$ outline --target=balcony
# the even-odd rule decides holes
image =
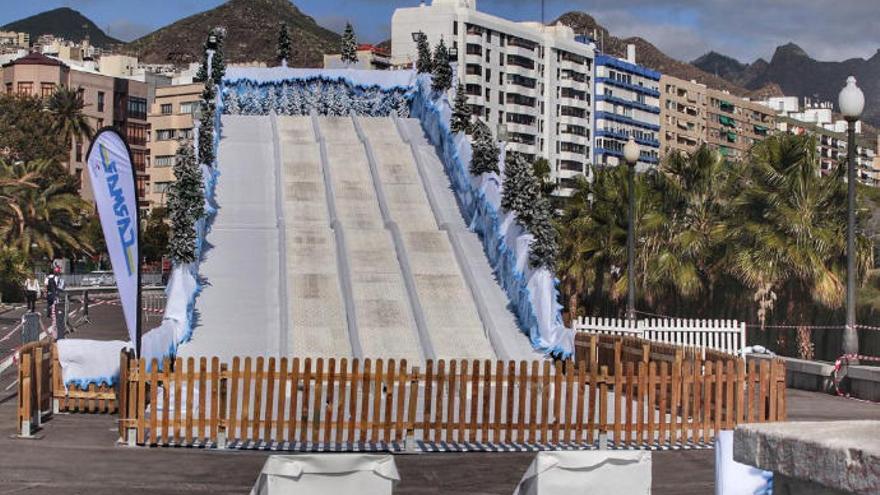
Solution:
[[[577,144],[582,145],[590,145],[590,140],[588,137],[576,134],[560,132],[557,137],[559,141],[564,142],[568,142]]]
[[[483,35],[479,33],[468,32],[465,38],[465,42],[469,44],[473,44],[482,45],[484,41]]]
[[[515,45],[509,44],[505,47],[505,51],[507,54],[523,56],[532,59],[537,59],[537,51],[534,49],[530,49]]]
[[[582,108],[587,109],[589,105],[586,101],[571,97],[559,97],[557,100],[558,104],[563,106],[567,106],[575,108]]]
[[[506,146],[507,150],[521,153],[530,154],[534,154],[538,151],[535,145],[529,145],[521,143],[515,142],[508,142]]]
[[[586,162],[586,157],[585,153],[578,153],[570,151],[560,151],[557,153],[557,157],[562,160],[574,161],[579,162]]]
[[[504,91],[509,94],[516,94],[533,98],[537,98],[539,95],[537,88],[531,88],[513,83],[509,82],[505,82],[504,86]]]
[[[474,74],[464,74],[464,84],[471,84],[482,85],[484,81],[482,75]]]
[[[589,126],[589,121],[590,117],[588,113],[585,117],[578,117],[567,115],[557,114],[557,121],[561,124],[568,124],[582,126]]]
[[[537,123],[531,125],[527,124],[512,122],[506,122],[505,124],[509,132],[534,135],[538,135],[538,128]]]
[[[510,113],[514,113],[530,115],[537,116],[539,112],[539,108],[537,106],[533,107],[511,103],[505,103],[504,108],[505,112]]]

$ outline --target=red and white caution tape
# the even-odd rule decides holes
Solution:
[[[851,397],[851,395],[841,390],[840,385],[846,373],[841,374],[841,372],[844,368],[849,366],[849,362],[853,360],[860,362],[880,362],[880,357],[868,356],[856,354],[844,354],[835,360],[834,369],[832,375],[832,377],[836,393],[839,396],[861,401],[874,403],[873,401]]]

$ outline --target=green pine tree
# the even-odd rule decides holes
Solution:
[[[530,264],[533,268],[545,267],[552,272],[554,271],[559,248],[557,231],[553,224],[553,209],[551,201],[544,196],[540,196],[532,209],[534,213],[529,230],[533,236],[530,246],[529,258]]]
[[[204,43],[202,53],[202,61],[196,74],[193,78],[193,82],[205,82],[208,78],[208,60],[207,43]]]
[[[500,151],[488,126],[481,119],[477,119],[472,126],[472,155],[470,169],[470,173],[477,176],[483,173],[499,172],[498,162]]]
[[[347,23],[342,37],[341,56],[342,62],[347,65],[358,63],[357,54],[357,40],[351,24]]]
[[[175,180],[168,188],[167,210],[171,225],[170,237],[168,244],[168,254],[175,263],[190,263],[196,261],[196,225],[198,221],[204,214],[204,194],[201,170],[195,158],[192,142],[188,141],[181,141],[178,148],[176,160],[173,168]]]
[[[419,32],[417,36],[417,48],[418,56],[416,66],[418,73],[431,73],[433,69],[433,62],[427,37],[424,33]]]
[[[471,113],[471,109],[467,99],[464,85],[459,83],[456,90],[450,125],[450,129],[453,133],[458,132],[469,132]]]
[[[276,54],[280,65],[286,66],[291,54],[291,44],[288,27],[286,23],[282,21],[279,24],[279,29]]]
[[[215,84],[219,84],[222,80],[225,74],[226,67],[224,51],[225,30],[216,27],[212,32],[215,36],[217,41],[217,46],[211,60],[211,77]]]
[[[213,166],[215,157],[214,142],[214,120],[216,109],[216,87],[213,80],[210,79],[206,81],[205,87],[202,93],[202,100],[200,104],[201,115],[199,123],[198,134],[198,159],[199,163],[209,166]]]
[[[535,207],[541,197],[537,180],[532,172],[531,164],[520,153],[510,152],[506,155],[501,205],[507,211],[516,213],[518,222],[526,229],[530,229],[537,214]]]
[[[452,80],[452,69],[449,60],[448,51],[442,37],[435,49],[433,60],[432,73],[432,89],[434,92],[441,93],[451,88]]]

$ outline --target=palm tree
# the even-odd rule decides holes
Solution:
[[[83,141],[92,137],[93,131],[86,116],[82,113],[85,106],[81,92],[61,85],[52,95],[47,102],[47,108],[53,117],[54,121],[52,130],[66,142],[72,144],[76,141]]]
[[[814,314],[812,301],[828,309],[840,308],[844,302],[846,203],[846,189],[843,165],[826,176],[821,175],[814,137],[777,135],[755,146],[750,155],[749,165],[741,179],[740,191],[734,202],[736,221],[732,234],[732,242],[739,247],[730,259],[730,270],[745,286],[766,298],[778,293],[786,305],[782,312],[796,323],[801,323]],[[857,242],[857,263],[862,281],[872,263],[872,248],[868,239],[860,235]],[[799,339],[809,338],[809,334],[801,331]]]
[[[42,256],[53,258],[58,254],[90,251],[90,246],[80,239],[80,232],[89,204],[77,195],[75,182],[53,161],[40,161],[10,164],[0,161],[0,243],[18,250],[30,259]]]
[[[647,256],[646,285],[654,289],[648,293],[661,293],[666,302],[683,302],[687,305],[699,301],[703,312],[710,310],[716,285],[723,276],[724,249],[728,235],[728,215],[731,184],[736,175],[735,165],[727,161],[718,153],[704,145],[691,154],[674,153],[661,163],[652,179],[651,188],[657,196],[652,209],[646,212],[642,230],[652,234],[645,238],[645,248]],[[677,304],[669,310],[682,309]]]

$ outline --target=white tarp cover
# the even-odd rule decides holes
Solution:
[[[115,130],[103,129],[94,139],[89,150],[87,162],[96,208],[98,210],[108,254],[110,258],[131,342],[136,340],[136,324],[139,313],[137,297],[139,280],[138,265],[139,248],[138,209],[131,158],[127,145],[121,136]]]
[[[555,451],[539,452],[525,473],[513,495],[576,495],[587,494],[642,495],[651,493],[652,471],[651,452],[647,451]]]
[[[62,372],[62,378],[65,386],[74,385],[84,388],[93,383],[98,384],[114,385],[119,378],[120,353],[122,349],[130,348],[130,343],[118,340],[108,341],[83,340],[79,339],[62,339],[57,342],[58,357]]]
[[[734,461],[733,454],[733,444],[734,438],[732,430],[724,430],[719,433],[715,441],[715,495],[772,495],[772,472],[764,471],[754,467]]]
[[[346,494],[369,495],[386,495],[392,493],[394,484],[400,479],[393,456],[389,455],[349,454],[328,454],[288,455],[273,455],[268,458],[250,494],[255,495],[279,495],[283,494],[312,495],[342,495]]]

